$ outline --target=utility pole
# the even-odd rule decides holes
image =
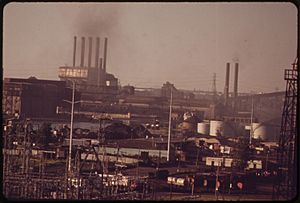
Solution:
[[[220,184],[219,186],[219,169],[221,162],[221,161],[216,162],[218,163],[216,174],[216,178],[215,189],[215,197],[217,201],[218,199],[218,195],[217,195],[219,188]]]
[[[252,142],[253,130],[254,132],[253,127],[253,121],[254,107],[253,95],[251,95],[251,117],[250,121],[251,119],[250,128],[250,133],[249,142],[249,146],[251,146]]]
[[[191,194],[193,197],[194,193],[195,180],[195,176],[194,174],[191,180],[192,182]]]
[[[173,180],[171,180],[170,187],[170,200],[172,200],[172,190]]]
[[[72,172],[71,171],[71,160],[72,144],[73,129],[73,125],[74,111],[74,107],[75,91],[75,83],[76,82],[72,81],[72,99],[71,112],[71,116],[70,131],[69,148],[68,165],[68,173]]]
[[[266,169],[265,169],[267,173],[268,167],[268,161],[269,153],[269,149],[267,150],[266,161]]]
[[[167,156],[167,160],[169,163],[170,159],[170,149],[171,133],[171,125],[172,109],[172,86],[170,90],[171,91],[170,98],[170,103],[169,118],[169,122],[168,137],[168,141]]]
[[[8,138],[9,134],[8,131],[8,127],[7,122],[3,129],[4,131],[4,141],[3,152],[4,150],[3,157],[3,191],[2,191],[5,197],[6,196],[7,198],[8,193],[7,189],[8,187],[7,180],[6,180],[9,175],[9,152],[8,154],[9,146],[9,142]]]
[[[197,152],[196,165],[196,169],[198,169],[198,163],[199,159],[198,161],[199,157],[199,148],[197,146]]]
[[[213,82],[212,86],[213,100],[215,103],[217,94],[216,85],[216,73],[213,73]]]
[[[24,149],[23,150],[23,173],[25,177],[25,183],[23,191],[23,196],[24,198],[28,198],[28,193],[29,171],[30,165],[29,167],[30,159],[31,149],[31,145],[28,128],[29,122],[27,118],[23,126],[24,128],[24,136],[23,145]]]
[[[71,170],[71,157],[72,145],[73,129],[74,112],[74,104],[77,103],[82,102],[80,101],[74,101],[75,99],[75,81],[71,80],[72,84],[72,101],[66,100],[62,100],[68,103],[71,103],[71,116],[70,127],[70,131],[69,148],[68,165],[68,172],[72,171]]]
[[[79,102],[81,101],[74,101],[75,99],[75,81],[72,80],[72,100],[71,102],[67,100],[62,100],[68,103],[71,103],[71,113],[70,130],[69,147],[68,161],[67,164],[66,181],[66,185],[65,192],[67,192],[68,183],[69,179],[71,182],[71,167],[72,155],[71,157],[72,151],[72,147],[73,129],[74,111],[74,104]],[[72,191],[70,191],[71,196],[72,195]],[[66,196],[67,198],[67,193]]]

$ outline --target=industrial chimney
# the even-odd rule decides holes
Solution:
[[[107,51],[107,43],[108,39],[106,38],[105,37],[104,48],[104,52],[103,67],[104,73],[106,73],[106,65]]]
[[[98,66],[99,54],[100,40],[100,38],[98,37],[96,37],[96,42],[95,57],[95,68],[100,68]]]
[[[91,63],[92,51],[92,37],[89,37],[89,46],[88,61],[88,67],[90,68],[91,67]]]
[[[103,58],[99,58],[99,68],[102,69],[103,67],[102,68],[103,64]]]
[[[84,61],[85,47],[85,37],[81,37],[82,44],[81,45],[81,61],[80,66],[83,67],[84,67]]]
[[[98,70],[98,86],[102,85],[101,84],[101,78],[102,64],[103,59],[101,58],[99,58],[100,63],[98,64],[100,64]]]
[[[77,38],[78,37],[74,36],[74,42],[73,55],[73,67],[75,67],[76,57],[76,44]]]
[[[229,94],[229,83],[230,67],[230,63],[227,63],[226,66],[226,76],[225,81],[224,96],[224,105],[227,106]]]
[[[234,96],[233,94],[234,98],[234,108],[236,108],[236,101],[238,94],[238,74],[239,64],[237,63],[235,63],[235,70],[234,85]]]

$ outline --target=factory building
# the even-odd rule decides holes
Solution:
[[[56,117],[56,111],[58,106],[63,106],[67,105],[62,100],[71,98],[71,89],[67,88],[66,87],[65,81],[41,80],[31,77],[27,79],[15,78],[5,78],[3,82],[3,90],[2,107],[3,113],[9,116],[17,114],[23,118],[34,117]],[[79,96],[79,94],[76,95]]]
[[[108,40],[109,39],[105,38],[104,43],[103,53],[103,57],[99,57],[100,55],[100,38],[96,37],[94,65],[92,64],[93,46],[93,38],[88,36],[88,59],[86,64],[85,61],[86,58],[85,53],[86,48],[85,44],[85,37],[81,37],[81,48],[80,63],[78,64],[76,63],[77,55],[76,53],[77,49],[77,38],[75,35],[74,39],[73,60],[73,66],[65,66],[59,67],[59,78],[63,81],[67,81],[67,86],[72,86],[71,81],[74,81],[76,84],[76,89],[81,92],[82,100],[101,100],[114,99],[118,92],[118,79],[112,74],[107,73],[106,69],[107,47]]]

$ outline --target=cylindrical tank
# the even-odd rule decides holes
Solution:
[[[258,139],[265,140],[267,139],[267,127],[264,125],[260,123],[252,123],[253,137],[254,139]]]
[[[211,120],[210,123],[210,135],[213,136],[223,135],[223,131],[224,123],[223,121]]]
[[[207,135],[209,134],[210,124],[205,122],[201,122],[203,123],[198,123],[197,126],[197,133],[198,133],[202,134]]]

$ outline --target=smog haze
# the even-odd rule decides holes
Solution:
[[[281,91],[285,89],[284,69],[290,68],[297,54],[297,9],[292,3],[223,3],[218,3],[11,3],[4,6],[3,35],[3,69],[4,77],[11,77],[26,78],[34,76],[40,79],[47,79],[58,80],[58,66],[72,65],[73,43],[73,37],[78,36],[108,38],[107,71],[115,75],[120,81],[121,85],[129,84],[139,87],[151,87],[160,88],[167,80],[180,89],[212,90],[213,74],[216,73],[216,88],[220,93],[224,90],[226,63],[231,62],[230,91],[233,91],[233,63],[239,62],[239,92],[268,92]]]

